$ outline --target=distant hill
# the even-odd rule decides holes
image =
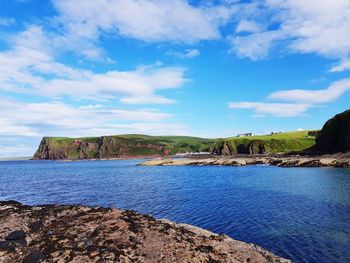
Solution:
[[[217,146],[215,149],[218,155],[223,155],[246,154],[254,154],[277,153],[282,153],[297,152],[305,150],[311,148],[315,143],[315,136],[311,136],[315,133],[311,133],[311,134],[307,131],[299,131],[295,132],[279,133],[275,134],[258,136],[237,137],[233,137],[219,141],[217,142]]]
[[[315,151],[322,153],[350,152],[350,109],[336,115],[325,123],[323,127],[319,133],[316,139]]]
[[[196,137],[180,136],[152,136],[135,134],[95,137],[76,138],[56,137],[44,137],[41,142],[38,149],[32,158],[37,159],[93,159],[122,158],[161,156],[173,155],[178,153],[195,152],[204,152],[215,153],[221,155],[246,154],[277,153],[285,153],[295,151],[301,151],[313,146],[316,138],[308,136],[308,131],[259,136],[241,137],[239,138],[235,137],[223,139],[208,139]]]

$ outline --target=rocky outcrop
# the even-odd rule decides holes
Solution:
[[[286,263],[290,261],[277,256],[255,245],[234,240],[224,235],[218,235],[200,228],[182,224],[178,224],[165,220],[157,220],[147,215],[142,215],[132,211],[125,211],[117,209],[88,207],[82,206],[54,205],[31,207],[12,201],[0,202],[0,262],[22,262],[26,263],[45,262],[159,262],[165,263],[170,262],[230,262],[234,263],[243,262],[272,262]]]
[[[44,137],[41,142],[36,152],[33,157],[33,159],[49,160],[57,160],[70,159],[74,160],[81,159],[100,159],[123,158],[135,157],[154,156],[163,156],[169,153],[166,147],[155,143],[144,143],[119,137],[109,136],[104,136],[97,138],[78,139],[64,138],[56,138]]]
[[[95,158],[100,146],[98,143],[92,142],[88,142],[81,140],[77,140],[61,141],[52,139],[48,137],[44,137],[41,142],[38,149],[34,155],[32,159],[48,159],[52,160],[73,158],[71,159],[82,159]]]
[[[350,110],[345,111],[345,112],[338,114],[326,122],[316,138],[316,144],[314,148],[315,151],[321,153],[329,153],[346,152],[350,152]]]
[[[347,155],[343,156],[315,156],[311,157],[303,156],[261,156],[239,157],[223,157],[201,158],[183,158],[179,159],[161,158],[156,159],[144,162],[144,163],[140,165],[149,166],[172,166],[195,165],[212,165],[235,166],[241,166],[261,164],[272,165],[282,167],[327,167],[350,168],[350,156]]]
[[[266,145],[264,141],[260,140],[247,140],[242,142],[234,141],[224,141],[222,142],[217,144],[217,147],[213,150],[219,155],[226,155],[245,154],[264,154],[268,153],[268,152],[265,146]]]

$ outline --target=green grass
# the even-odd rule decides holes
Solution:
[[[301,151],[305,150],[309,148],[315,144],[315,137],[308,136],[308,131],[298,131],[294,132],[290,132],[282,133],[267,135],[249,136],[241,137],[231,137],[223,141],[228,143],[232,147],[238,147],[238,145],[243,145],[247,146],[254,141],[255,143],[259,143],[264,145],[265,149],[270,153],[283,153]]]
[[[265,140],[269,140],[276,139],[280,140],[295,139],[299,139],[308,138],[308,131],[297,131],[293,132],[288,132],[275,134],[269,135],[257,135],[253,136],[237,137],[231,137],[227,139],[246,139],[253,140],[251,139]]]

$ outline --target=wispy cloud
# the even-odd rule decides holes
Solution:
[[[246,33],[256,33],[260,32],[264,30],[264,26],[262,24],[256,23],[258,22],[242,19],[244,20],[239,21],[239,22],[236,28],[236,32],[239,33],[245,32]]]
[[[54,97],[67,95],[75,99],[82,99],[86,98],[98,100],[104,99],[111,100],[115,98],[119,98],[121,102],[128,103],[159,104],[172,103],[172,100],[156,93],[161,90],[179,88],[188,80],[184,77],[185,69],[177,67],[164,67],[157,65],[142,66],[130,71],[123,71],[113,70],[101,73],[96,73],[85,69],[75,68],[65,65],[57,61],[54,56],[55,50],[53,50],[49,39],[41,27],[35,26],[30,26],[27,30],[12,38],[13,46],[11,50],[0,52],[0,89],[15,92],[34,94],[41,96]]]
[[[137,1],[133,0],[127,0],[111,1],[107,0],[93,1],[81,1],[55,0],[54,4],[59,13],[59,19],[65,27],[67,31],[79,35],[83,38],[96,38],[101,32],[114,33],[145,41],[171,41],[192,42],[201,40],[216,39],[220,37],[218,26],[229,19],[231,15],[230,9],[222,7],[208,6],[202,8],[191,5],[186,1],[180,0],[163,0],[157,1],[141,0]]]
[[[303,115],[312,105],[305,104],[283,103],[278,103],[256,102],[230,102],[228,106],[231,109],[247,109],[254,110],[254,115],[252,116],[259,117],[267,116],[282,117],[293,117]]]
[[[25,103],[6,98],[0,100],[0,126],[1,124],[0,136],[34,136],[52,135],[75,136],[84,136],[110,134],[116,134],[122,132],[141,132],[146,130],[152,133],[163,132],[167,133],[177,131],[185,125],[175,124],[171,125],[162,121],[172,116],[170,114],[164,113],[157,110],[146,109],[132,110],[128,110],[100,105],[92,105],[74,106],[61,102],[29,103]],[[165,127],[171,127],[174,129],[166,132]]]
[[[269,95],[268,95],[267,99],[274,102],[229,102],[229,109],[250,109],[254,110],[254,116],[263,116],[286,117],[292,117],[304,115],[310,109],[317,106],[336,101],[337,99],[350,90],[350,79],[344,79],[333,83],[327,88],[319,90],[314,90],[300,89],[276,91]]]
[[[4,17],[0,17],[0,26],[8,26],[12,25],[16,23],[16,20],[13,18]]]
[[[269,29],[262,31],[254,28],[254,24],[245,24],[244,28],[252,27],[252,30],[241,30],[252,34],[244,35],[233,35],[231,39],[234,51],[240,56],[248,57],[254,59],[264,58],[276,46],[287,52],[310,53],[315,53],[332,58],[344,58],[350,53],[350,12],[350,2],[342,0],[326,1],[320,1],[314,0],[310,1],[288,0],[266,0],[255,6],[255,11],[246,14],[252,22],[262,20],[267,24]]]
[[[350,91],[350,79],[344,79],[339,81],[332,83],[328,88],[319,90],[311,90],[299,89],[280,91],[275,92],[268,96],[269,99],[283,101],[289,101],[297,103],[301,103],[316,104],[326,103],[334,101],[344,94],[345,92]]]
[[[200,55],[200,51],[197,49],[185,49],[187,50],[180,52],[182,51],[170,51],[165,54],[167,55],[183,59],[189,59],[197,57]]]
[[[345,59],[342,61],[337,65],[333,66],[330,70],[330,72],[340,72],[348,70],[350,70],[350,59]]]

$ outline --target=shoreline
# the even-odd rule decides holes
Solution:
[[[175,223],[164,219],[158,219],[132,211],[109,208],[93,207],[78,205],[57,205],[27,206],[15,201],[0,201],[0,258],[6,262],[38,262],[42,260],[46,261],[103,262],[162,262],[166,263],[175,262],[226,262],[287,263],[291,261],[275,255],[259,246],[241,241],[235,240],[225,235],[219,235],[195,226]]]
[[[139,165],[144,166],[185,166],[189,165],[200,166],[237,166],[260,165],[268,165],[280,167],[323,167],[346,168],[350,168],[350,158],[348,154],[338,154],[336,155],[306,156],[295,155],[271,156],[219,156],[198,158],[200,157],[193,158],[189,157],[179,158],[158,158],[147,161]]]
[[[179,156],[175,155],[163,156],[140,156],[128,157],[106,158],[66,159],[26,159],[24,160],[37,161],[48,161],[69,162],[92,161],[138,160],[145,159],[143,163],[136,165],[143,166],[171,166],[200,165],[208,165],[237,166],[260,165],[262,164],[281,167],[323,167],[346,168],[350,168],[350,153],[325,154],[321,155],[313,154],[264,154],[252,155],[248,154],[226,155],[215,155],[211,154],[207,155],[189,155]],[[13,161],[22,161],[20,160],[10,160]]]

